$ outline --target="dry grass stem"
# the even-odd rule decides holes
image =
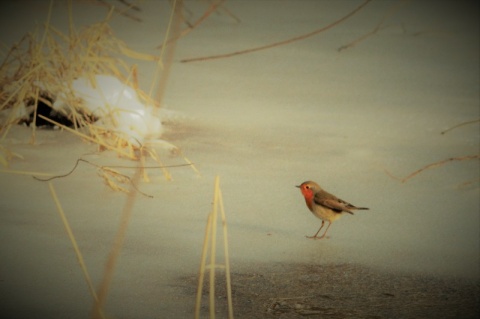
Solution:
[[[157,91],[155,96],[155,100],[158,105],[162,106],[163,97],[165,93],[175,52],[176,45],[179,32],[180,28],[181,20],[181,14],[183,6],[183,0],[175,0],[170,23],[168,32],[165,38],[168,42],[168,38],[172,38],[174,41],[170,41],[168,45],[166,43],[162,47],[161,57],[165,56],[165,61],[163,65],[163,70],[157,87]]]
[[[54,175],[50,173],[38,172],[30,171],[12,170],[4,169],[0,169],[0,172],[12,174],[22,175],[39,176],[51,176]]]
[[[59,214],[66,231],[71,242],[76,255],[78,261],[81,268],[89,289],[92,296],[96,303],[98,300],[96,293],[85,263],[77,242],[61,205],[52,183],[50,182],[48,183],[51,195],[56,205]],[[102,310],[99,311],[100,318],[104,319],[105,317]]]
[[[217,230],[218,204],[218,184],[219,180],[216,176],[215,183],[214,192],[213,207],[211,223],[212,223],[211,228],[210,256],[209,273],[210,277],[209,284],[209,301],[210,319],[215,319],[215,278],[216,270],[215,272],[216,260],[216,252]]]
[[[9,166],[9,162],[11,159],[16,157],[17,158],[23,159],[23,157],[19,154],[12,151],[0,144],[0,164],[4,166],[4,167],[8,167]],[[186,161],[189,162],[188,159],[185,158]],[[1,171],[9,171],[7,170],[0,170]]]
[[[124,4],[127,7],[123,9],[119,9],[112,4],[104,0],[93,0],[100,5],[107,7],[111,10],[113,9],[116,13],[132,20],[138,22],[142,22],[142,19],[138,17],[130,12],[132,10],[137,11],[141,11],[139,7],[133,3],[128,3],[127,1],[123,0],[119,0],[119,2]]]
[[[92,316],[94,318],[100,318],[102,314],[102,310],[104,307],[114,272],[117,261],[123,246],[129,222],[131,218],[134,204],[136,197],[136,192],[132,190],[133,191],[128,192],[127,200],[122,212],[120,220],[120,224],[107,260],[105,266],[104,274],[97,293],[98,297],[93,307]],[[137,169],[133,178],[132,179],[132,185],[137,184],[141,174],[141,170]]]
[[[164,176],[167,181],[172,181],[173,179],[170,173],[167,169],[168,165],[163,165],[159,157],[154,149],[146,148],[142,148],[143,151],[142,154],[145,152],[146,153],[159,164],[159,168],[161,169]],[[145,170],[143,170],[143,174],[145,182],[146,181],[148,181],[148,176]],[[145,162],[145,158],[143,155],[142,157],[142,165],[143,167]]]
[[[228,239],[227,226],[221,192],[219,184],[219,177],[217,176],[215,180],[213,205],[212,210],[208,217],[202,252],[195,308],[195,318],[200,319],[200,312],[202,292],[205,274],[205,270],[209,269],[209,307],[210,319],[214,319],[216,311],[215,306],[215,279],[216,269],[225,269],[227,295],[228,311],[228,318],[233,319],[233,306],[231,292],[231,286],[230,269],[228,249]],[[220,215],[222,220],[224,255],[224,264],[217,264],[216,259],[217,230],[218,210],[220,210]],[[207,265],[207,254],[210,250],[210,263]]]
[[[187,164],[184,165],[189,165],[196,174],[197,176],[201,176],[201,173],[200,172],[196,167],[193,162],[192,162],[185,156],[183,156],[183,158]]]
[[[229,315],[229,318],[232,319],[234,318],[233,311],[233,304],[231,290],[231,284],[230,267],[228,247],[228,238],[227,225],[224,207],[223,202],[223,198],[220,187],[218,187],[218,197],[219,203],[222,222],[223,235],[224,243],[223,242],[224,248],[225,269],[227,292],[227,299]]]
[[[323,32],[326,31],[343,22],[358,12],[368,4],[371,0],[366,0],[365,2],[345,16],[326,26],[303,35],[292,38],[278,42],[273,43],[262,46],[244,50],[223,54],[211,56],[202,57],[185,59],[181,60],[182,63],[203,61],[215,59],[226,58],[238,55],[246,54],[268,49],[279,46],[288,44],[305,39]]]
[[[114,151],[118,154],[133,160],[140,160],[142,164],[139,168],[143,168],[145,161],[145,154],[150,155],[150,157],[160,164],[156,167],[161,169],[167,181],[173,179],[167,168],[170,167],[180,166],[179,165],[169,166],[163,165],[155,150],[141,145],[140,149],[133,145],[127,140],[119,136],[108,139],[103,136],[108,135],[112,132],[107,131],[103,128],[91,124],[87,125],[93,138],[78,131],[79,130],[72,129],[52,120],[41,115],[39,117],[65,130],[70,132],[107,149]],[[150,181],[145,171],[143,175],[145,181]],[[114,187],[113,190],[121,190],[121,188]],[[107,182],[108,186],[112,186],[111,182]],[[189,161],[186,165],[192,165]]]
[[[188,34],[196,28],[202,23],[225,2],[225,0],[220,0],[216,1],[212,1],[212,2],[199,19],[192,23],[186,20],[182,12],[180,12],[180,20],[184,22],[188,27],[180,32],[178,32],[165,43],[156,48],[161,48],[165,45],[167,45],[174,41],[176,41],[181,38]],[[225,8],[222,9],[230,16],[238,22],[241,21],[237,18],[229,11]]]
[[[200,312],[202,292],[204,281],[204,277],[206,266],[206,260],[208,252],[211,231],[212,219],[212,214],[208,214],[207,223],[205,231],[204,240],[202,248],[201,260],[199,274],[195,306],[195,314],[194,319],[200,319]]]
[[[79,158],[72,169],[67,173],[59,175],[54,175],[50,173],[42,173],[23,171],[0,170],[0,172],[14,173],[26,175],[31,175],[36,179],[43,182],[50,181],[54,179],[67,177],[73,173],[77,168],[80,162],[84,162],[97,168],[99,174],[104,180],[107,185],[114,190],[129,193],[128,189],[118,184],[119,183],[123,184],[130,183],[135,190],[144,196],[151,198],[154,197],[145,193],[140,190],[136,184],[134,184],[132,178],[125,174],[121,173],[114,168],[135,169],[139,169],[143,172],[147,169],[166,169],[166,168],[190,166],[194,164],[180,164],[164,166],[146,166],[142,165],[130,166],[122,165],[104,166],[98,165],[87,160]],[[40,178],[37,176],[48,176],[48,178]]]
[[[41,115],[39,115],[40,118],[57,126],[82,138],[91,142],[95,143],[108,149],[116,152],[128,158],[132,159],[136,159],[136,157],[120,148],[117,148],[116,146],[108,144],[101,138],[98,132],[94,132],[94,137],[91,137],[82,133],[77,130],[68,127],[46,117]],[[95,126],[91,125],[90,128],[95,128]]]
[[[384,24],[386,20],[399,11],[402,6],[403,6],[411,0],[402,0],[397,3],[390,8],[390,9],[380,22],[379,22],[373,30],[366,34],[358,38],[346,45],[341,46],[338,50],[338,52],[351,48],[363,41],[369,37],[374,35],[381,30],[385,28]]]

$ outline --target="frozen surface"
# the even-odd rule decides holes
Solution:
[[[323,27],[354,9],[361,1],[275,1],[227,1],[227,7],[243,21],[237,24],[229,16],[215,14],[179,42],[165,98],[167,107],[179,116],[166,127],[166,138],[180,148],[202,173],[200,178],[187,168],[171,169],[174,180],[167,183],[160,172],[151,172],[152,181],[139,186],[154,199],[137,196],[125,246],[117,266],[107,308],[119,318],[145,318],[174,313],[191,317],[193,295],[183,309],[171,283],[179,276],[197,272],[207,216],[211,207],[214,176],[219,174],[227,216],[232,267],[258,262],[352,263],[383,270],[479,280],[479,160],[452,162],[426,171],[403,184],[387,175],[385,170],[402,177],[432,162],[479,153],[479,123],[464,126],[442,135],[442,131],[457,124],[479,118],[479,44],[478,5],[471,2],[410,2],[384,23],[386,28],[352,48],[339,53],[337,49],[370,31],[380,22],[394,2],[374,2],[339,26],[305,40],[259,52],[206,62],[180,63],[181,59],[236,51],[287,39]],[[3,311],[13,311],[20,317],[35,312],[39,317],[87,317],[92,301],[46,184],[29,177],[0,173],[0,293]],[[96,284],[100,279],[126,197],[107,188],[91,166],[82,165],[70,176],[53,182]],[[8,136],[5,144],[25,158],[13,160],[10,169],[67,173],[79,157],[97,150],[65,132],[37,131],[37,145],[29,145],[30,130],[17,126]],[[371,208],[337,220],[329,230],[330,239],[319,241],[306,240],[321,224],[308,210],[296,186],[306,180],[314,180],[330,192],[354,204]],[[136,50],[152,52],[161,43],[170,8],[166,2],[142,1],[142,24],[117,16],[110,22],[116,34]],[[49,2],[29,1],[27,6],[10,1],[2,2],[0,27],[11,31],[2,34],[2,44],[10,45],[45,19]],[[106,16],[106,9],[87,2],[74,2],[74,14],[77,25],[94,23]],[[66,5],[55,2],[53,20],[60,26],[67,27]],[[147,90],[154,70],[147,62],[138,64],[142,84]],[[83,157],[106,166],[120,162],[107,152]],[[199,2],[186,2],[198,18],[205,7]],[[180,163],[181,158],[164,158],[165,163]]]

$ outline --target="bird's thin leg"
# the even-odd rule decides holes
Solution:
[[[325,237],[328,230],[331,225],[331,223],[329,220],[329,226],[328,224],[327,228],[324,233],[321,237],[318,238],[321,239]]]
[[[317,236],[320,231],[323,227],[324,226],[324,222],[322,219],[322,223],[321,226],[314,236],[305,236],[308,238],[313,238],[313,239],[317,238]],[[322,236],[321,238],[323,238]],[[328,228],[327,229],[328,231]]]

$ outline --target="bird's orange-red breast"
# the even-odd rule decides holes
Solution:
[[[306,186],[308,185],[304,185],[306,183],[304,183],[301,185],[299,186],[302,194],[303,194],[307,206],[312,212],[313,208],[313,203],[314,195],[315,195],[312,189],[312,188]],[[303,185],[303,188],[302,186]]]
[[[307,236],[307,238],[320,239],[324,238],[332,222],[339,218],[344,213],[353,214],[352,210],[367,210],[370,208],[362,207],[357,207],[325,191],[316,183],[312,181],[307,181],[298,186],[305,200],[307,206],[313,214],[322,220],[321,226],[315,235],[311,236]],[[317,237],[318,234],[323,227],[326,220],[330,223],[322,236]]]

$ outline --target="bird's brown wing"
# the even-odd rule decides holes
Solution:
[[[353,215],[353,214],[354,213],[349,210],[350,208],[354,208],[354,206],[346,202],[327,192],[323,191],[316,194],[314,198],[315,203],[322,206],[329,208],[338,213],[345,212],[347,212]]]

